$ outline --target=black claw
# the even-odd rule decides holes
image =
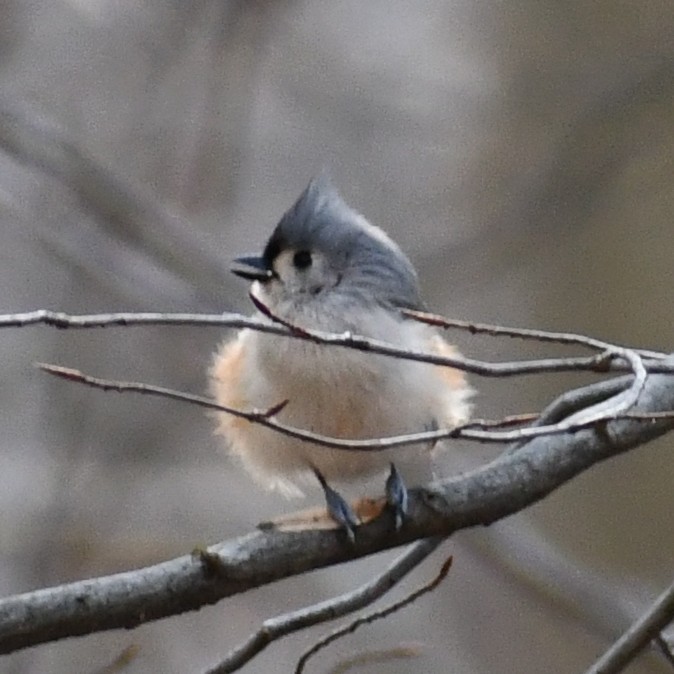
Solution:
[[[393,510],[395,519],[395,531],[400,530],[408,513],[408,492],[403,480],[395,465],[391,463],[389,475],[386,482],[386,497],[388,506]]]
[[[359,523],[358,519],[353,510],[343,497],[335,490],[328,485],[324,477],[317,468],[312,468],[323,489],[325,497],[328,512],[332,519],[343,528],[350,543],[355,543],[355,530]]]

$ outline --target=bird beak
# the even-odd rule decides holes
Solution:
[[[274,276],[273,270],[268,267],[268,263],[263,257],[254,255],[237,258],[233,261],[237,265],[241,265],[242,268],[233,267],[231,270],[234,274],[250,281],[259,281],[263,283],[271,280]]]

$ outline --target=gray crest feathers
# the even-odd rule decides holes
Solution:
[[[286,249],[319,251],[327,257],[331,265],[344,276],[339,289],[341,293],[349,293],[361,301],[368,301],[383,305],[408,308],[421,308],[417,276],[413,266],[401,249],[379,228],[370,223],[343,200],[325,173],[321,173],[311,181],[292,207],[285,213],[275,229],[264,250],[264,259],[270,266],[278,254]]]

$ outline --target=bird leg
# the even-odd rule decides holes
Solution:
[[[403,480],[394,463],[391,463],[389,476],[386,481],[385,493],[388,507],[393,511],[395,520],[395,531],[400,530],[408,513],[408,492]]]
[[[355,543],[355,530],[359,523],[359,521],[352,508],[340,494],[329,486],[321,472],[317,468],[311,467],[321,485],[324,492],[328,513],[333,520],[343,528],[351,544]]]

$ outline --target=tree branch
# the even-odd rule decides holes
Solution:
[[[650,441],[674,428],[674,419],[667,417],[647,422],[625,419],[607,421],[598,428],[588,428],[571,434],[537,437],[478,469],[422,489],[410,490],[409,517],[402,529],[394,533],[389,514],[359,528],[354,545],[346,545],[340,531],[330,530],[279,531],[274,529],[254,532],[210,547],[208,551],[218,564],[204,563],[202,556],[188,555],[150,567],[96,579],[82,581],[10,597],[0,601],[0,654],[62,638],[117,628],[131,628],[150,621],[196,609],[232,595],[314,569],[348,561],[423,538],[448,535],[460,529],[489,524],[533,504],[596,463]],[[646,415],[674,409],[674,378],[664,375],[649,375],[633,412]],[[671,357],[663,364],[672,366]]]
[[[618,674],[652,641],[656,638],[663,629],[674,620],[674,582],[661,594],[649,608],[605,653],[591,668],[587,670],[586,674]]]
[[[453,559],[450,555],[445,561],[440,570],[432,580],[393,604],[389,606],[360,617],[350,623],[335,630],[324,637],[303,653],[298,662],[296,669],[296,674],[302,674],[307,662],[311,657],[334,641],[348,634],[352,633],[361,626],[387,617],[409,605],[425,594],[433,591],[446,577],[451,567]]]
[[[674,418],[674,410],[648,414],[638,414],[631,411],[646,381],[646,372],[641,368],[631,382],[625,378],[625,386],[613,395],[599,402],[553,424],[538,424],[533,426],[508,430],[489,430],[520,424],[531,420],[531,415],[515,415],[498,420],[475,419],[458,426],[393,436],[364,439],[337,438],[287,425],[275,419],[274,415],[281,411],[289,401],[284,400],[265,410],[243,410],[222,405],[210,398],[142,382],[134,382],[106,379],[85,374],[75,368],[39,363],[37,367],[48,374],[97,389],[122,393],[136,393],[183,402],[211,410],[223,412],[268,428],[280,434],[302,441],[344,451],[381,451],[393,448],[420,444],[425,445],[449,439],[460,439],[485,443],[504,443],[578,431],[612,419],[625,418],[646,421],[663,418]]]
[[[405,309],[402,313],[421,322],[445,329],[458,329],[467,331],[474,335],[483,334],[494,337],[504,336],[514,338],[570,345],[578,345],[600,351],[615,348],[613,344],[588,336],[574,333],[550,331],[526,328],[517,328],[452,319],[426,312]],[[643,358],[663,358],[667,355],[661,352],[621,346],[638,352]]]
[[[458,356],[449,357],[399,348],[385,342],[347,333],[338,334],[314,330],[294,329],[257,318],[231,313],[209,315],[205,314],[163,313],[115,313],[73,316],[65,313],[46,310],[38,310],[24,313],[0,315],[0,328],[13,328],[41,324],[62,329],[86,329],[108,327],[124,327],[156,325],[229,327],[238,329],[247,328],[258,331],[340,348],[345,348],[392,357],[454,368],[484,377],[507,377],[528,374],[575,371],[608,372],[630,372],[635,368],[618,353],[625,348],[616,345],[593,356],[569,358],[551,358],[506,362],[490,362]],[[639,351],[635,351],[644,361],[644,366],[648,373],[674,372],[674,364],[663,361],[661,355],[647,358]],[[541,330],[541,335],[548,334]]]

